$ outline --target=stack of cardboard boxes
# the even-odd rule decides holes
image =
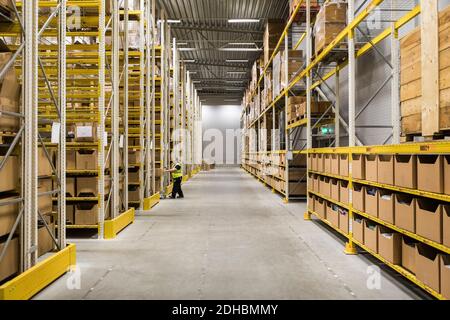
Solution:
[[[263,39],[264,55],[264,66],[267,66],[271,56],[284,30],[285,25],[283,21],[275,20],[269,20],[266,25]]]
[[[391,191],[387,188],[374,188],[364,181],[410,189],[449,195],[450,191],[447,187],[450,183],[450,156],[446,155],[380,154],[351,154],[353,179],[359,179],[361,183],[354,183],[352,193],[352,207],[356,210],[446,247],[450,249],[450,204],[436,201],[428,197],[418,197],[411,194]],[[432,247],[417,241],[355,213],[352,221],[353,237],[372,251],[378,254],[392,264],[401,266],[413,273],[421,281],[446,297],[450,297],[449,282],[450,260],[449,256]],[[332,153],[328,154],[310,153],[308,157],[309,176],[310,190],[344,204],[349,204],[348,182],[337,177],[348,177],[349,166],[348,155]],[[309,194],[309,208],[341,230],[345,230],[345,214],[346,210],[313,195]],[[335,176],[337,178],[331,178],[320,173]],[[343,219],[342,225],[339,219]]]
[[[307,106],[306,97],[302,96],[293,96],[288,98],[288,102],[287,115],[288,123],[292,123],[306,117]],[[330,108],[331,102],[325,101],[317,101],[313,100],[311,103],[311,115],[320,115],[324,113]]]
[[[334,40],[341,31],[346,28],[347,14],[347,6],[346,1],[338,0],[329,1],[322,6],[316,18],[316,22],[314,26],[315,47],[315,51],[316,55],[317,55]]]
[[[19,211],[19,204],[12,201],[18,197],[17,191],[20,185],[19,177],[20,167],[19,158],[15,149],[6,160],[0,172],[0,201],[5,203],[10,201],[10,203],[0,206],[0,252],[4,247],[7,237],[11,232]],[[0,81],[0,128],[2,144],[9,145],[19,128],[20,124],[19,118],[4,112],[19,113],[20,95],[20,86],[14,68],[12,67],[5,72],[3,77]],[[13,275],[19,271],[19,262],[20,244],[17,236],[14,236],[9,244],[5,255],[3,259],[0,263],[0,282]],[[1,71],[11,58],[12,54],[4,43],[0,41],[0,69]],[[0,8],[3,14],[7,14],[11,10],[10,1],[0,1]],[[0,149],[0,161],[3,162],[9,147]]]

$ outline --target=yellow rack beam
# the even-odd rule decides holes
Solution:
[[[0,286],[0,300],[26,300],[31,298],[65,273],[69,271],[71,267],[75,266],[76,262],[76,246],[70,243],[67,247],[53,254],[48,258],[38,263],[34,266],[11,280]]]
[[[134,222],[135,216],[135,210],[134,208],[130,208],[130,209],[126,211],[120,215],[116,218],[109,220],[105,220],[104,227],[105,240],[106,239],[111,239],[115,238],[120,231],[121,231],[130,224]]]
[[[159,203],[160,201],[160,194],[159,192],[147,198],[144,198],[143,209],[145,210],[149,210]]]

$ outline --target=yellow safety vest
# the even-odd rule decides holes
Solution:
[[[174,172],[172,172],[172,178],[174,179],[182,177],[182,171],[181,164],[176,164],[180,166],[180,169],[179,169]]]

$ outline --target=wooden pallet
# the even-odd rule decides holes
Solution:
[[[422,133],[411,133],[405,134],[401,136],[400,141],[401,143],[416,142],[436,141],[443,140],[450,140],[450,130],[444,130],[437,133],[436,133],[432,136],[422,136]]]
[[[301,120],[305,119],[307,117],[305,116],[297,116],[293,118],[292,118],[288,121],[288,125],[290,125]]]

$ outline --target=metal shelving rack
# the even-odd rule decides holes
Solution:
[[[3,259],[16,231],[20,230],[20,252],[19,256],[20,266],[20,276],[11,279],[0,286],[0,299],[20,299],[29,298],[52,281],[64,273],[75,264],[75,246],[66,243],[65,225],[66,219],[65,167],[66,155],[65,141],[66,123],[66,45],[65,41],[67,20],[67,0],[56,0],[51,2],[41,3],[37,1],[11,2],[13,9],[13,16],[9,25],[3,25],[0,34],[7,40],[7,44],[13,53],[12,57],[0,72],[2,78],[8,69],[15,66],[22,86],[22,101],[19,114],[2,111],[2,116],[20,118],[20,128],[13,136],[7,147],[8,151],[2,160],[0,167],[4,167],[6,161],[13,153],[19,155],[21,186],[17,195],[12,202],[1,201],[0,206],[18,202],[19,208],[16,220],[0,252],[0,261]],[[40,145],[52,169],[52,174],[56,182],[54,189],[44,193],[38,193],[38,149]],[[39,209],[38,201],[41,196],[56,195],[56,222],[61,230],[56,233],[52,232]],[[42,221],[58,251],[38,258],[38,220]],[[50,98],[46,101],[58,116],[53,118],[43,118],[38,115],[40,100],[46,96]],[[49,141],[44,128],[49,124],[54,124],[53,141]],[[47,10],[54,7],[53,12],[47,16],[39,17],[39,10]],[[50,150],[56,150],[56,165],[53,164]],[[44,50],[48,46],[50,57],[49,59]],[[2,133],[2,143],[8,140]],[[54,45],[45,45],[46,41]]]
[[[376,0],[366,1],[357,9],[354,0],[347,0],[347,26],[338,34],[336,38],[317,55],[312,55],[313,38],[312,29],[314,25],[315,11],[310,0],[305,0],[298,3],[288,21],[275,49],[258,82],[258,91],[270,64],[283,43],[287,54],[290,41],[293,49],[297,49],[303,41],[306,48],[306,62],[293,79],[284,79],[288,84],[258,116],[249,123],[245,119],[249,109],[244,100],[241,122],[244,130],[243,139],[243,168],[265,183],[264,179],[250,166],[246,164],[250,159],[261,152],[248,149],[248,141],[251,129],[257,127],[263,117],[277,106],[284,110],[285,119],[288,96],[296,91],[294,87],[300,83],[305,86],[303,89],[307,102],[305,118],[288,125],[285,121],[287,148],[278,152],[308,154],[344,153],[350,155],[354,153],[364,154],[368,153],[399,154],[450,154],[450,146],[448,142],[433,142],[422,144],[398,144],[400,140],[400,59],[399,30],[412,21],[421,13],[421,5],[412,5],[406,1],[398,0],[392,1]],[[364,142],[356,135],[358,117],[389,82],[391,83],[391,122],[381,127],[392,129],[392,133],[377,146],[364,147]],[[391,69],[392,73],[368,100],[360,111],[356,113],[356,60],[370,52],[379,55]],[[346,254],[356,254],[356,245],[368,252],[437,298],[442,299],[441,295],[420,281],[412,274],[401,267],[394,265],[353,238],[351,224],[349,228],[349,233],[345,233],[312,211],[308,209],[304,216],[307,221],[314,215],[348,239],[345,250]],[[327,141],[328,145],[316,139],[313,131],[325,118],[325,114],[312,118],[311,105],[313,96],[332,103],[330,108],[334,115],[334,132]],[[448,248],[386,223],[367,214],[353,209],[351,205],[344,204],[312,191],[310,179],[306,179],[308,192],[348,210],[350,222],[355,213],[429,245],[448,254]],[[351,163],[348,178],[312,171],[309,167],[307,172],[349,181],[349,198],[353,199],[351,191],[353,182],[447,202],[448,195],[432,194],[364,181],[352,179]],[[389,16],[389,26],[382,30],[376,29],[376,34],[372,35],[363,29],[363,25],[378,9]],[[347,71],[348,79],[348,122],[341,117],[340,98],[340,75]],[[301,16],[303,26],[302,33],[298,35],[298,41],[294,44],[291,28],[294,21],[298,20],[297,16]],[[386,40],[390,41],[390,58],[385,57],[376,46]],[[342,144],[341,127],[348,133],[348,147],[339,148]],[[335,76],[335,87],[333,91],[327,82]],[[298,131],[303,131],[307,136],[303,139],[298,139]],[[285,200],[290,200],[287,184]],[[368,129],[376,129],[381,126],[364,126]],[[340,48],[341,43],[345,48],[344,55]],[[334,59],[340,53],[342,60]],[[288,56],[284,55],[284,62],[288,61]],[[307,207],[311,208],[308,196]]]

